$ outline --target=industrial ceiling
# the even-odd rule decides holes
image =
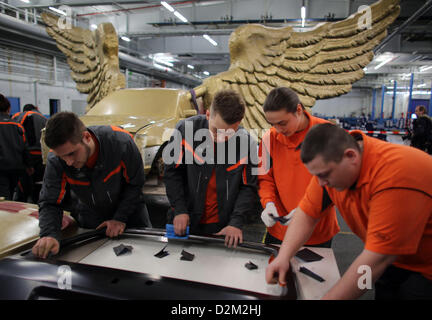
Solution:
[[[246,23],[258,23],[272,27],[292,26],[295,31],[308,31],[320,23],[330,21],[340,21],[357,12],[361,6],[374,4],[374,0],[235,0],[145,1],[123,0],[112,1],[70,0],[63,1],[37,0],[10,0],[0,2],[0,43],[32,47],[61,56],[53,41],[44,32],[40,16],[40,12],[62,10],[72,17],[72,23],[76,26],[91,29],[104,22],[111,22],[119,34],[121,67],[163,77],[169,77],[190,86],[198,84],[203,78],[227,70],[230,62],[228,44],[229,35],[237,27]],[[395,80],[399,82],[409,81],[414,72],[416,85],[431,88],[432,74],[432,0],[400,0],[401,14],[388,31],[389,35],[382,46],[377,49],[375,59],[367,68],[365,78],[354,85],[360,87],[377,87]]]

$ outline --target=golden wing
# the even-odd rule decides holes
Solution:
[[[118,40],[114,28],[110,23],[101,24],[95,32],[78,27],[66,28],[59,28],[58,17],[48,13],[42,13],[42,18],[46,25],[46,31],[56,42],[57,46],[66,56],[68,64],[71,70],[71,77],[76,83],[77,90],[83,93],[87,93],[87,111],[92,107],[100,100],[111,92],[121,88],[125,88],[125,77],[120,71],[118,57]]]
[[[268,93],[274,88],[281,86],[289,87],[297,92],[301,101],[305,107],[312,107],[317,99],[333,98],[349,92],[354,82],[360,80],[364,75],[363,68],[374,58],[373,49],[387,36],[387,28],[397,17],[400,11],[399,0],[382,0],[370,6],[367,11],[357,13],[340,22],[323,24],[312,31],[295,33],[291,27],[281,28],[271,28],[258,25],[247,25],[239,27],[231,34],[230,43],[231,64],[229,70],[212,77],[207,78],[202,85],[196,88],[196,94],[203,97],[205,106],[209,106],[215,93],[224,88],[236,89],[243,97],[248,107],[243,122],[245,128],[269,128],[268,124],[264,117],[262,106]],[[366,14],[370,14],[369,26]]]

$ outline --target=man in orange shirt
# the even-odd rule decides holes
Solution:
[[[311,181],[305,194],[296,211],[291,225],[286,234],[278,256],[266,269],[266,281],[273,284],[275,272],[279,274],[279,281],[283,283],[291,259],[306,240],[316,224],[324,215],[325,203],[337,206],[350,228],[365,244],[364,249],[351,265],[343,276],[323,298],[328,299],[354,299],[362,295],[375,282],[375,299],[432,299],[432,158],[424,152],[407,146],[392,144],[369,137],[358,131],[349,134],[339,127],[329,124],[320,124],[309,131],[302,145],[301,158],[310,172],[315,176]]]
[[[302,198],[312,176],[300,160],[300,146],[310,128],[317,124],[328,122],[312,116],[305,111],[296,93],[290,89],[283,86],[272,90],[267,97],[263,107],[266,119],[273,127],[265,133],[260,145],[260,152],[268,152],[270,156],[262,159],[271,159],[267,173],[258,176],[259,186],[259,193],[263,210],[261,217],[267,228],[265,243],[281,244],[291,217],[290,212],[295,209]],[[339,228],[334,207],[329,207],[327,215],[316,227],[313,233],[306,243],[308,245],[330,247],[333,236],[339,232]],[[283,217],[287,222],[274,220],[278,217]]]

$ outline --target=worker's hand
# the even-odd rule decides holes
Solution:
[[[262,211],[261,218],[264,223],[267,227],[271,227],[277,222],[271,217],[278,217],[279,215],[277,210],[273,202],[268,202],[266,205],[265,209]]]
[[[100,224],[96,229],[100,229],[106,227],[106,236],[110,237],[111,238],[116,237],[122,234],[123,233],[126,226],[126,224],[122,222],[115,220],[107,220]]]
[[[187,226],[189,225],[189,221],[190,219],[189,214],[185,214],[187,213],[183,214],[180,214],[175,216],[173,222],[174,227],[174,231],[176,235],[181,236],[185,235]]]
[[[50,252],[54,255],[55,255],[59,252],[60,246],[59,242],[54,238],[52,237],[41,237],[36,243],[33,247],[32,250],[33,255],[36,257],[45,259],[48,255]]]
[[[278,256],[267,266],[266,270],[266,274],[265,276],[267,284],[275,284],[279,282],[280,285],[285,286],[286,284],[286,275],[288,271],[290,266],[288,258],[280,256]]]
[[[296,208],[292,210],[289,214],[282,217],[281,218],[282,220],[283,218],[285,222],[278,221],[282,224],[282,225],[287,226],[292,220],[294,213],[296,210]]]
[[[236,248],[238,243],[242,243],[243,241],[243,237],[242,230],[238,228],[232,226],[228,226],[224,228],[219,232],[214,235],[225,235],[225,246],[229,247],[234,246],[232,247]]]

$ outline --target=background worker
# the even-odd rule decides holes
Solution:
[[[15,201],[38,203],[39,195],[41,188],[41,184],[36,184],[41,182],[43,178],[45,167],[43,164],[40,141],[41,139],[41,130],[46,126],[47,118],[39,112],[38,108],[32,104],[26,104],[23,108],[23,112],[15,114],[12,118],[24,127],[29,148],[30,157],[34,168],[34,174],[32,175],[24,174],[20,177],[17,190]]]
[[[199,115],[180,121],[176,127],[176,131],[180,136],[172,137],[169,145],[165,150],[175,147],[181,150],[179,159],[168,164],[164,159],[165,167],[164,180],[168,198],[172,207],[168,213],[168,222],[172,221],[176,235],[184,235],[187,227],[190,226],[190,233],[197,234],[211,234],[224,235],[226,246],[235,246],[243,241],[242,229],[247,215],[256,212],[257,197],[256,184],[257,180],[256,175],[252,175],[251,157],[253,152],[257,152],[257,142],[252,143],[254,149],[248,148],[243,155],[240,144],[243,140],[249,147],[251,138],[247,131],[241,128],[240,124],[245,112],[245,105],[243,99],[234,90],[223,90],[216,94],[210,108],[205,115]],[[194,161],[186,164],[189,152]],[[229,163],[228,159],[234,158],[235,162]],[[198,138],[197,132],[205,133]],[[191,128],[190,136],[186,131]],[[230,148],[230,138],[233,143]],[[205,144],[205,151],[201,150]]]
[[[282,242],[290,220],[286,222],[278,222],[273,218],[280,217],[291,218],[290,212],[295,209],[302,198],[312,177],[300,159],[300,147],[307,133],[314,125],[328,121],[311,116],[303,107],[296,93],[290,89],[283,86],[272,90],[267,97],[263,106],[266,119],[273,127],[266,132],[260,144],[260,152],[268,152],[271,157],[261,157],[265,159],[271,158],[268,173],[258,175],[259,187],[259,195],[264,209],[261,215],[262,220],[267,228],[265,243],[278,244]],[[332,238],[339,232],[335,209],[330,206],[326,215],[318,224],[306,244],[325,247],[331,247]]]
[[[364,249],[351,265],[342,277],[323,298],[328,299],[354,299],[362,295],[368,288],[358,284],[363,282],[360,277],[369,277],[370,283],[375,283],[375,299],[432,299],[432,158],[422,151],[406,146],[388,143],[365,135],[359,131],[348,133],[341,128],[330,124],[320,124],[311,129],[304,140],[301,151],[301,159],[310,172],[315,177],[311,181],[303,198],[295,212],[293,220],[286,234],[277,258],[266,269],[266,281],[273,284],[275,272],[279,274],[279,282],[283,283],[291,259],[313,231],[315,226],[324,216],[327,205],[335,205],[350,228],[365,244]]]
[[[432,155],[432,122],[431,118],[427,114],[427,110],[425,106],[421,105],[416,107],[415,112],[417,117],[413,122],[413,127],[411,145],[412,146],[419,149],[424,151]]]
[[[21,125],[11,120],[10,115],[10,103],[8,99],[1,94],[0,95],[0,197],[3,197],[9,200],[13,199],[14,190],[17,185],[19,176],[26,171],[30,175],[34,173],[30,159],[29,152],[24,129]]]
[[[78,223],[80,227],[94,229],[106,228],[106,236],[115,237],[123,233],[126,227],[142,227],[151,225],[141,189],[144,183],[144,172],[142,159],[139,151],[130,133],[120,128],[112,126],[93,126],[87,128],[75,114],[70,112],[60,112],[49,119],[46,126],[45,135],[45,144],[53,150],[48,155],[44,179],[39,201],[39,222],[41,239],[33,247],[33,254],[39,257],[46,258],[49,253],[57,254],[59,250],[59,244],[63,207],[67,205],[68,194],[72,196],[72,215]]]

